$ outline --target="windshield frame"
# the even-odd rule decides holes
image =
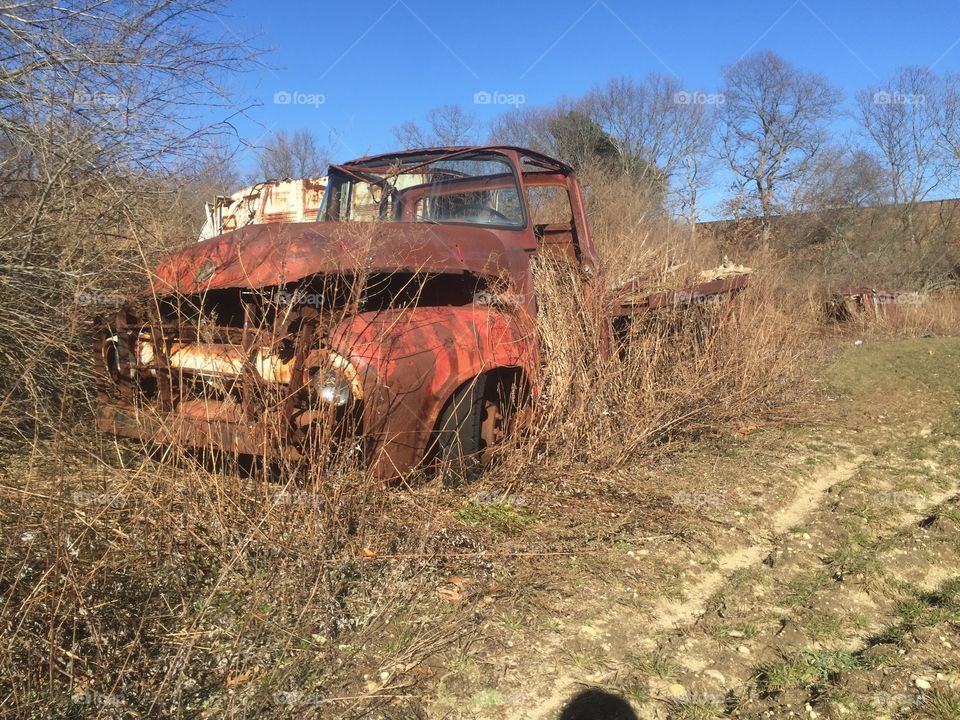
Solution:
[[[347,222],[356,221],[343,217],[340,210],[343,192],[348,187],[352,193],[354,185],[362,183],[380,187],[381,195],[377,205],[380,211],[380,221],[437,226],[461,226],[522,233],[530,228],[530,216],[521,173],[514,152],[482,147],[465,147],[461,148],[443,148],[403,152],[366,158],[340,165],[330,165],[328,172],[328,183],[317,217],[319,221]],[[501,163],[506,167],[502,176],[509,174],[512,178],[518,201],[517,206],[521,215],[519,223],[473,222],[454,219],[439,221],[422,221],[383,217],[383,203],[390,193],[396,191],[397,177],[411,174],[435,164],[451,160],[462,161],[481,160]],[[485,178],[499,177],[493,174],[472,176],[469,180],[480,181]],[[428,182],[409,188],[430,187]]]

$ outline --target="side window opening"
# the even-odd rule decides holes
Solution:
[[[571,201],[566,187],[552,185],[528,186],[527,195],[530,216],[541,252],[564,257],[575,263],[579,263],[579,251]]]

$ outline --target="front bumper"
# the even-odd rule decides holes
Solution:
[[[134,408],[101,404],[98,412],[97,425],[101,431],[124,437],[135,438],[151,443],[202,448],[214,448],[230,453],[271,457],[283,455],[288,457],[300,455],[295,447],[283,442],[280,430],[276,425],[262,421],[246,421],[240,418],[238,413],[224,412],[222,408],[207,406],[202,413],[190,408],[182,408],[162,415]]]

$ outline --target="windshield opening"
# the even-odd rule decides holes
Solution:
[[[388,167],[364,168],[353,166],[332,169],[327,189],[319,214],[320,220],[359,221],[384,221],[441,224],[464,224],[519,229],[525,227],[526,221],[517,178],[511,163],[504,157],[479,153],[425,162],[422,158],[404,159]]]

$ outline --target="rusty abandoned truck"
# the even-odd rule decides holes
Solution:
[[[515,146],[422,149],[369,157],[329,167],[328,184],[315,222],[252,224],[191,245],[165,258],[154,271],[149,290],[107,322],[97,339],[99,428],[118,435],[257,456],[307,458],[332,444],[356,455],[363,466],[380,479],[395,478],[433,458],[445,461],[456,479],[476,477],[504,432],[504,419],[516,402],[534,402],[540,391],[541,350],[536,333],[537,296],[530,264],[540,258],[566,264],[589,298],[604,276],[590,234],[578,180],[569,166],[545,155]],[[743,288],[747,277],[733,273],[678,292],[643,293],[629,286],[607,311],[611,318],[641,314],[655,307],[709,301]]]

